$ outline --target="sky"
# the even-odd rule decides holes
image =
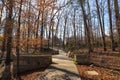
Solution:
[[[71,25],[72,21],[70,19],[71,19],[70,15],[73,15],[73,14],[71,14],[72,13],[74,8],[75,8],[76,5],[78,9],[77,9],[77,11],[76,11],[77,13],[76,13],[77,15],[82,15],[80,14],[81,12],[79,12],[80,11],[80,7],[78,7],[78,4],[76,4],[77,3],[77,0],[72,0],[73,1],[73,3],[76,3],[71,6],[67,6],[65,8],[62,8],[61,12],[64,12],[65,13],[66,10],[68,10],[69,11],[70,10],[71,13],[69,14],[69,21],[71,21],[71,23],[70,24],[67,24],[71,28],[70,30],[71,30],[71,32],[70,35],[72,36],[74,34],[72,34],[72,30],[73,30],[72,25]],[[105,12],[105,29],[106,30],[105,33],[108,35],[109,34],[109,18],[108,18],[107,7]],[[58,0],[57,4],[56,4],[57,6],[62,6],[67,3],[67,1],[69,1],[69,0]],[[64,27],[64,14],[62,14],[62,16],[63,18],[61,18],[60,25],[59,26],[60,26],[60,28],[63,28]],[[95,3],[94,2],[95,0],[90,0],[90,5],[91,5],[91,8],[95,8]],[[4,19],[5,18],[5,14],[3,14],[4,16],[2,19]],[[118,0],[119,4],[120,5],[120,0]],[[33,5],[35,2],[34,2],[35,0],[33,0]],[[1,0],[0,0],[0,3],[1,3]],[[60,32],[59,35],[61,34]],[[4,11],[6,10],[4,9]],[[83,26],[83,24],[81,26]],[[57,21],[54,21],[57,22]],[[63,36],[63,33],[62,33]],[[65,8],[67,8],[65,9]],[[64,32],[62,31],[62,32]],[[106,0],[107,1],[107,0]],[[113,6],[112,6],[113,7]],[[119,6],[120,7],[120,6]],[[60,30],[60,29],[59,30]],[[61,31],[60,31],[61,32]]]

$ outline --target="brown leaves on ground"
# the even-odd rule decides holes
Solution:
[[[94,66],[78,65],[77,65],[80,75],[81,76],[87,78],[85,79],[99,80],[120,80],[120,72],[118,71],[108,69]],[[96,72],[100,74],[95,76],[86,75],[85,72],[87,71],[96,71]],[[84,80],[84,79],[83,78],[83,80]]]
[[[15,80],[34,80],[38,77],[40,76],[42,71],[36,71],[34,72],[22,75],[18,78],[13,79]]]

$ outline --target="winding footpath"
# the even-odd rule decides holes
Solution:
[[[76,66],[73,61],[69,58],[67,57],[65,52],[61,50],[59,50],[59,55],[55,55],[51,57],[54,57],[52,58],[53,64],[50,65],[42,74],[43,75],[41,75],[36,79],[34,80],[81,80],[79,74],[79,73]]]

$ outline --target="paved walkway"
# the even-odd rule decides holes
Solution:
[[[54,55],[53,58],[53,64],[44,71],[46,72],[43,72],[43,74],[39,76],[36,80],[81,80],[76,66],[71,59],[70,59],[66,56],[65,52],[62,51],[62,50],[58,51],[61,53],[58,55]]]

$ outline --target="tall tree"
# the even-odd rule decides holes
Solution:
[[[1,3],[0,6],[0,26],[1,24],[3,13],[3,6],[4,8],[3,3]]]
[[[4,71],[3,74],[2,80],[11,80],[11,72],[10,71],[11,59],[10,54],[11,56],[12,42],[12,37],[13,23],[13,17],[12,19],[13,13],[13,0],[9,0],[7,1],[8,3],[6,6],[7,9],[6,10],[7,13],[5,26],[6,30],[7,31],[3,30],[6,32],[7,37],[6,38],[6,43],[7,41],[6,45],[7,49],[6,50],[6,55],[5,66],[6,66]],[[5,77],[6,76],[8,77]]]
[[[87,0],[87,4],[88,12],[88,22],[90,33],[91,44],[92,50],[93,48],[93,42],[94,42],[92,29],[92,19],[91,14],[91,10],[89,2],[89,0]]]
[[[45,11],[45,7],[44,3],[45,5],[45,0],[42,0],[41,4],[42,2],[42,7],[41,5],[42,9],[41,13],[42,11],[41,16],[41,20],[42,18],[41,23],[41,33],[40,38],[41,40],[40,45],[42,51],[42,49],[43,44],[42,43],[44,30],[43,27],[44,29],[44,21],[45,23],[44,18]]]
[[[73,27],[74,39],[74,45],[75,47],[77,43],[76,39],[77,41],[76,34],[76,9],[74,9],[74,10],[73,14],[74,12],[73,17]]]
[[[4,55],[5,50],[6,52],[6,43],[7,35],[6,31],[7,27],[4,27],[4,29],[3,36],[4,36],[2,44],[2,58]],[[5,2],[6,1],[2,0],[2,3],[5,7]],[[7,13],[6,16],[8,15]],[[6,10],[7,12],[7,9]],[[7,20],[7,19],[6,18],[6,20]],[[6,24],[5,23],[5,25],[6,25]]]
[[[115,13],[116,25],[118,33],[118,44],[120,44],[120,17],[119,11],[118,0],[114,0],[114,7]],[[119,46],[119,53],[120,51],[120,45]]]
[[[17,40],[16,44],[17,42],[16,48],[17,60],[17,76],[19,76],[19,60],[20,48],[19,50],[20,44],[20,31],[21,21],[21,17],[22,5],[23,0],[20,0],[20,4],[18,16],[18,23],[17,32],[16,39],[17,37],[16,41]]]
[[[31,0],[29,0],[28,3],[28,15],[27,13],[28,17],[27,26],[28,27],[27,36],[27,53],[29,53],[29,47],[30,35],[30,27],[31,21],[30,23],[30,18],[31,14],[30,16],[31,12]]]
[[[66,31],[67,23],[68,16],[67,15],[67,11],[64,16],[64,18],[65,22],[63,23],[65,23],[63,33],[63,48],[65,48],[65,42],[66,38],[65,40],[66,35]]]
[[[108,9],[109,19],[110,31],[111,43],[111,47],[114,52],[115,50],[115,42],[113,37],[113,33],[112,22],[112,15],[111,8],[111,4],[110,0],[107,0],[108,5]]]
[[[80,0],[80,4],[82,11],[83,18],[84,22],[84,26],[86,31],[87,37],[88,49],[88,51],[89,53],[93,51],[91,47],[90,34],[89,25],[88,27],[87,21],[87,17],[84,6],[83,3],[84,5],[84,0]]]
[[[7,27],[6,31],[7,33],[7,49],[6,60],[6,64],[9,65],[11,60],[10,57],[12,46],[12,37],[13,23],[12,15],[13,13],[13,0],[9,0],[8,3],[9,3],[7,7],[8,9],[8,15],[6,19],[6,23],[5,27]]]
[[[108,50],[106,48],[105,35],[104,27],[102,23],[100,12],[99,3],[98,5],[98,0],[96,0],[97,13],[100,26],[101,30],[103,43],[104,51]]]
[[[58,13],[57,19],[57,23],[56,28],[55,35],[56,38],[58,36],[58,31],[60,22],[61,16],[62,13]],[[54,42],[57,43],[59,42],[55,42],[57,41],[55,37],[55,39]],[[56,45],[55,44],[55,46],[56,46]]]

